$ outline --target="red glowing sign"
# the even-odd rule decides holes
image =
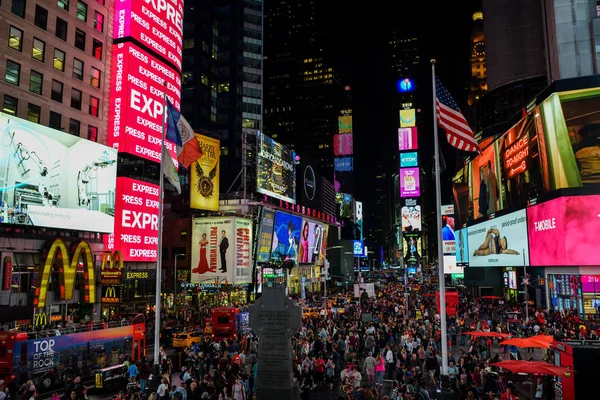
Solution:
[[[524,135],[509,147],[504,154],[504,162],[507,179],[510,179],[527,170],[529,158],[528,136]]]
[[[334,156],[353,155],[353,138],[352,133],[347,133],[343,134],[334,134]]]
[[[143,262],[155,262],[157,258],[158,242],[158,210],[159,186],[124,177],[118,177],[116,187],[115,228],[114,234],[104,235],[104,243],[107,251],[120,250],[124,261]]]
[[[110,122],[109,127],[108,144],[119,151],[133,154],[160,163],[161,153],[160,144],[161,138],[164,106],[163,89],[163,81],[167,82],[167,96],[176,109],[180,110],[180,93],[181,81],[178,73],[130,43],[122,43],[114,46],[112,72]],[[175,146],[167,141],[165,145],[175,160],[176,166]]]
[[[181,71],[182,65],[182,37],[183,15],[183,0],[117,0],[115,6],[114,38],[131,37],[175,64]]]

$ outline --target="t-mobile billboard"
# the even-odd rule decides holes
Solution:
[[[131,43],[120,43],[113,47],[110,120],[108,139],[108,144],[119,151],[137,155],[156,162],[160,162],[161,154],[160,144],[161,138],[164,106],[163,83],[166,82],[167,96],[176,109],[180,110],[180,92],[181,82],[179,73]],[[171,142],[166,142],[166,146],[177,164],[175,153],[175,147]]]
[[[115,220],[114,234],[104,235],[104,243],[108,251],[121,250],[124,261],[143,262],[155,262],[157,258],[158,240],[158,212],[159,186],[124,177],[118,177],[116,185]]]
[[[183,0],[117,0],[115,6],[114,38],[119,39],[125,37],[130,37],[144,44],[158,54],[174,63],[181,72],[182,64],[182,37],[183,15]]]

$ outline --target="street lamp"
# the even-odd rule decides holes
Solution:
[[[174,303],[173,307],[175,311],[176,309],[176,304],[177,284],[177,258],[180,257],[185,257],[185,254],[175,254],[174,259],[174,300],[173,298]]]

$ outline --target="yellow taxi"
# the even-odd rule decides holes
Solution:
[[[307,318],[318,317],[319,315],[319,310],[314,308],[303,308],[302,318]]]
[[[188,333],[184,332],[180,332],[175,335],[173,339],[173,348],[186,348],[190,346],[194,343],[200,344],[203,338],[204,334],[202,331],[193,331],[195,332]]]
[[[209,336],[212,335],[213,332],[212,325],[210,324],[205,325],[205,326],[203,331],[205,336]]]

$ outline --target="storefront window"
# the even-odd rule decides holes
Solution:
[[[41,255],[38,253],[14,253],[14,260],[12,269],[11,284],[11,293],[28,293],[33,294],[37,286],[38,268],[41,264]]]

